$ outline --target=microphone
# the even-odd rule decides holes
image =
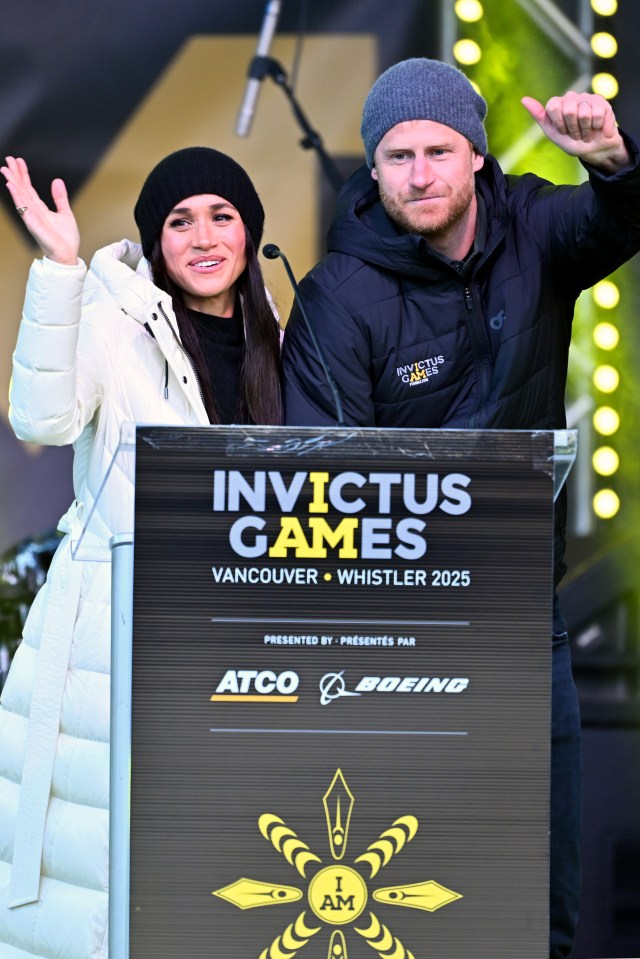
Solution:
[[[262,81],[265,74],[263,61],[268,55],[277,25],[281,6],[281,0],[268,0],[255,55],[249,64],[248,77],[245,93],[237,118],[235,132],[238,136],[243,137],[248,135],[252,122],[257,103]]]
[[[317,357],[321,365],[327,382],[331,391],[336,413],[337,426],[345,426],[344,421],[342,403],[339,391],[319,343],[314,330],[303,303],[299,292],[299,288],[294,276],[287,258],[277,245],[271,243],[265,245],[262,250],[264,256],[268,259],[273,260],[278,258],[282,260],[285,269],[294,293],[295,299],[308,331]]]

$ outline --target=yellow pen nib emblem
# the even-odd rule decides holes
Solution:
[[[369,866],[369,881],[416,836],[419,821],[412,815],[400,816],[349,866],[343,863],[347,850],[350,825],[355,799],[340,769],[338,769],[323,799],[332,862],[323,866],[322,861],[282,818],[271,813],[261,815],[258,823],[261,834],[304,879],[311,863],[318,864],[306,887],[307,906],[260,955],[260,959],[291,959],[325,926],[335,927],[330,937],[327,959],[348,959],[347,941],[341,927],[349,925],[384,959],[415,959],[414,955],[367,907],[370,898],[385,906],[398,906],[432,912],[459,899],[463,896],[433,880],[369,890],[366,879],[357,868],[359,864]],[[297,902],[304,898],[306,892],[296,886],[286,886],[242,878],[211,893],[243,910]]]

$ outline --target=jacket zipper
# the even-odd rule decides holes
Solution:
[[[169,372],[168,361],[165,355],[164,359],[165,369],[165,382],[163,394],[165,399],[169,398],[168,384]],[[154,340],[156,339],[151,327],[147,321],[143,324],[145,328]]]
[[[204,396],[201,385],[191,358],[185,349],[174,327],[164,309],[162,302],[158,302],[158,307],[159,311],[168,325],[175,340],[189,365],[194,377],[203,406],[206,411]],[[165,398],[168,398],[168,362],[165,356]]]
[[[483,323],[483,318],[476,309],[471,287],[466,285],[463,289],[464,302],[468,313],[468,326],[472,348],[476,361],[480,388],[478,401],[476,409],[481,407],[488,394],[491,374],[490,349]],[[474,426],[477,417],[472,414],[469,421],[470,428]]]

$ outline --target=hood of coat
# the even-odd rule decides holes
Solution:
[[[124,239],[98,250],[92,258],[84,289],[84,305],[107,298],[116,303],[118,307],[142,324],[147,322],[151,311],[157,308],[161,301],[169,316],[172,312],[171,297],[154,285],[150,276],[149,264],[143,255],[141,245],[132,241]]]
[[[406,277],[424,280],[442,272],[442,258],[432,250],[424,238],[404,231],[388,217],[379,198],[378,186],[365,165],[354,173],[341,190],[336,214],[327,238],[327,251],[350,255],[375,267],[389,270]],[[487,212],[488,234],[495,241],[503,226],[507,212],[507,182],[494,159],[487,154],[484,166],[476,175],[476,190],[482,195]]]
[[[202,425],[209,423],[197,377],[188,355],[183,347],[170,295],[158,288],[151,280],[148,261],[144,258],[140,244],[125,239],[98,250],[93,257],[85,280],[83,294],[83,309],[95,306],[99,309],[106,305],[118,309],[145,328],[144,337],[149,337],[159,350],[166,370],[164,379],[165,399],[169,399],[168,368],[176,375],[171,390],[177,389],[184,394]]]

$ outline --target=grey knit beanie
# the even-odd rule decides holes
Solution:
[[[181,199],[202,194],[214,194],[230,202],[238,211],[248,230],[257,251],[262,236],[264,220],[264,211],[258,195],[246,171],[232,158],[214,149],[206,147],[189,147],[173,153],[161,160],[148,176],[142,188],[134,210],[134,215],[140,234],[143,253],[148,258],[168,214]]]
[[[487,103],[474,89],[467,77],[458,69],[443,62],[424,58],[413,58],[395,64],[384,72],[373,85],[364,104],[361,128],[368,166],[372,168],[375,149],[385,134],[395,125],[408,120],[431,120],[450,127],[471,141],[478,153],[484,155],[487,151],[487,142],[483,122],[487,112]]]

